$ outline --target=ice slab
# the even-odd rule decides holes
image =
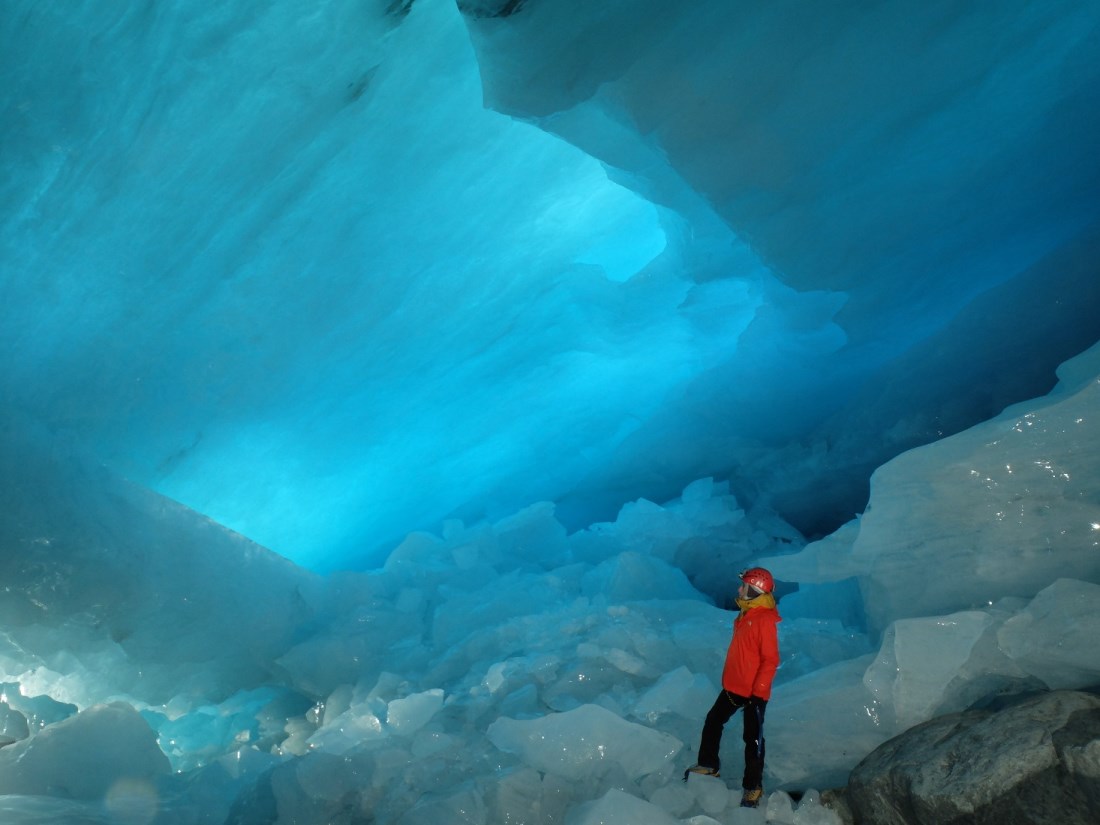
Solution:
[[[532,720],[498,719],[488,729],[488,737],[500,750],[517,754],[526,765],[576,780],[603,773],[613,765],[619,765],[628,777],[635,779],[663,768],[682,748],[681,741],[665,733],[628,721],[597,705],[587,704],[572,710]]]
[[[1005,621],[997,635],[1001,648],[1021,668],[1053,689],[1089,688],[1100,684],[1100,602],[1100,584],[1060,578],[1039,593],[1021,612]]]
[[[872,498],[852,551],[865,572],[861,579],[869,615],[880,626],[888,618],[937,613],[989,603],[1004,596],[1030,597],[1059,577],[1100,580],[1100,528],[1100,415],[1100,380],[1079,381],[1076,376],[1082,365],[1072,363],[1059,373],[1075,376],[1047,396],[1009,408],[999,417],[953,437],[907,453],[877,471],[872,480]],[[1074,360],[1091,363],[1100,374],[1100,346]]]
[[[566,825],[677,825],[678,820],[656,805],[616,789],[611,789],[601,798],[577,806],[570,811],[566,819]]]
[[[844,785],[851,770],[859,760],[895,733],[892,721],[884,722],[881,718],[881,707],[863,683],[863,675],[873,660],[872,654],[826,667],[774,689],[767,710],[767,756],[765,782],[774,786],[831,788]]]
[[[94,706],[74,716],[49,726],[33,737],[0,749],[0,794],[40,794],[87,800],[103,799],[121,782],[129,783],[136,794],[141,787],[147,789],[141,793],[154,794],[155,780],[170,773],[170,762],[157,745],[155,734],[139,713],[126,703]]]
[[[778,575],[811,581],[832,581],[857,575],[871,630],[883,631],[894,619],[941,615],[993,604],[1004,597],[1030,598],[1060,577],[1100,582],[1100,415],[1100,344],[1059,367],[1060,384],[1047,395],[1009,408],[997,417],[958,434],[905,453],[877,469],[872,478],[870,502],[864,515],[827,539],[808,546],[801,554],[765,559]]]
[[[389,732],[378,717],[364,704],[357,704],[342,713],[331,722],[326,724],[314,733],[309,734],[306,743],[309,749],[318,749],[330,753],[340,754],[351,750],[367,742],[387,737]]]
[[[715,816],[722,812],[729,804],[731,800],[730,790],[725,779],[694,774],[689,774],[686,783],[688,789],[703,812],[709,815]]]
[[[387,725],[392,732],[399,735],[409,735],[419,730],[443,707],[444,693],[442,689],[434,689],[390,701],[387,712]]]
[[[898,620],[888,628],[874,663],[866,671],[864,683],[880,704],[885,715],[892,711],[898,731],[928,719],[942,703],[948,686],[970,658],[974,647],[994,620],[989,614],[979,611],[967,611],[940,617]]]
[[[673,713],[690,718],[695,718],[712,703],[719,690],[713,681],[701,674],[694,674],[686,666],[681,666],[663,676],[651,687],[645,691],[634,706],[633,715],[654,724],[663,714]]]
[[[702,595],[691,584],[681,570],[658,558],[640,552],[625,552],[600,564],[582,578],[582,592],[588,596],[604,595],[610,602],[619,602],[649,599],[703,599]]]

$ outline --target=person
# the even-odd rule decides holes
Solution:
[[[767,569],[755,567],[741,572],[737,603],[740,611],[733,625],[733,633],[726,657],[722,675],[722,690],[706,717],[702,731],[697,763],[685,771],[684,780],[692,773],[718,777],[720,767],[719,748],[724,726],[737,710],[743,710],[744,772],[742,782],[742,807],[757,808],[763,795],[763,776],[765,752],[764,718],[774,676],[779,664],[777,623],[781,621],[773,594],[774,578]]]

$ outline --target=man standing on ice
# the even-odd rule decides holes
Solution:
[[[770,694],[772,682],[780,661],[776,626],[780,619],[773,596],[774,578],[765,568],[755,567],[741,572],[737,602],[740,612],[733,625],[733,634],[726,656],[722,678],[722,690],[706,717],[702,732],[697,764],[685,771],[685,782],[690,772],[719,777],[719,746],[725,724],[737,710],[743,709],[743,738],[745,745],[745,768],[742,783],[742,807],[757,807],[763,795],[762,781],[764,768],[765,746],[763,731],[765,711]]]

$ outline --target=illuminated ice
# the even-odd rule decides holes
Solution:
[[[0,749],[0,794],[49,795],[76,799],[101,800],[121,781],[152,790],[159,777],[169,774],[169,760],[158,747],[154,732],[133,708],[122,703],[94,706],[70,718],[51,725],[35,736]]]
[[[1067,579],[1059,579],[1038,593],[1026,608],[1003,623],[996,636],[1002,649],[1022,669],[1052,689],[1089,688],[1100,684],[1100,645],[1096,641],[1100,636],[1100,584]]]
[[[687,777],[687,787],[695,799],[700,809],[706,814],[714,816],[718,814],[727,807],[731,799],[731,790],[727,787],[728,781],[721,778],[709,777],[690,773]]]
[[[441,689],[434,689],[391,701],[388,706],[386,722],[389,729],[394,733],[400,735],[411,735],[424,726],[443,706],[444,694]]]
[[[690,810],[695,802],[695,797],[685,784],[668,783],[658,788],[649,796],[649,801],[674,816],[681,816]]]
[[[1082,365],[1069,364],[1063,374],[1072,375],[1047,397],[1015,406],[995,419],[956,436],[905,454],[874,473],[870,508],[862,520],[852,554],[867,573],[860,579],[870,618],[881,625],[885,619],[985,604],[1004,596],[1030,597],[1059,578],[1100,579],[1100,554],[1097,549],[1100,506],[1093,495],[1100,484],[1100,380],[1074,377]],[[1079,360],[1090,363],[1092,375],[1100,373],[1100,346]]]
[[[567,825],[676,825],[677,820],[659,807],[641,799],[612,788],[600,799],[582,804],[572,811],[566,821]]]
[[[647,554],[635,552],[628,552],[604,562],[585,575],[582,581],[582,592],[589,596],[601,595],[611,602],[619,602],[650,599],[700,599],[700,594],[689,582],[683,571]]]
[[[899,731],[930,718],[943,703],[948,686],[969,659],[976,644],[993,622],[992,617],[985,612],[969,611],[941,617],[897,620],[887,629],[882,644],[874,662],[866,671],[864,682],[884,714],[893,714],[893,721]]]
[[[605,773],[612,766],[619,766],[629,778],[636,779],[662,769],[682,749],[682,743],[674,737],[648,727],[626,721],[616,714],[596,705],[584,705],[574,710],[553,714],[532,720],[498,719],[488,729],[489,739],[501,750],[516,754],[529,766],[567,778],[577,780]]]
[[[835,537],[807,547],[803,556],[767,558],[777,575],[812,581],[831,581],[857,575],[869,622],[879,632],[895,619],[923,615],[937,615],[988,605],[1006,596],[1030,598],[1060,577],[1100,580],[1100,504],[1096,504],[1100,479],[1100,352],[1100,344],[1059,368],[1060,383],[1050,394],[1009,408],[996,418],[951,437],[900,455],[874,472],[870,504],[861,518]]]
[[[687,667],[681,666],[661,676],[659,680],[641,696],[633,709],[633,715],[656,724],[663,714],[675,713],[686,718],[694,719],[699,715],[700,709],[708,707],[718,693],[718,688],[713,680],[702,674],[694,674]]]
[[[863,677],[874,658],[868,655],[821,668],[775,690],[767,712],[768,737],[767,767],[777,786],[785,787],[795,783],[825,788],[845,785],[853,764],[853,753],[867,754],[895,733],[893,724],[880,718],[881,707],[863,682]],[[813,742],[813,748],[806,747],[805,742]]]

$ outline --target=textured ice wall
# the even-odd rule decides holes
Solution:
[[[788,710],[770,717],[774,736],[797,736],[827,705],[851,723],[852,736],[869,744],[938,714],[956,711],[1000,693],[1100,685],[1100,657],[1091,638],[1100,604],[1100,471],[1097,430],[1100,417],[1100,347],[1095,347],[1059,368],[1060,383],[1049,395],[1012,407],[997,418],[955,436],[900,456],[875,473],[868,512],[835,534],[793,555],[763,559],[779,577],[797,579],[808,594],[819,584],[851,579],[857,581],[878,649],[874,656],[810,673],[788,688]],[[792,769],[781,755],[772,767],[780,777]],[[828,751],[837,744],[827,737]]]
[[[316,576],[187,508],[119,478],[34,424],[18,418],[6,420],[0,431],[0,580],[0,670],[6,680],[22,684],[26,695],[49,694],[53,699],[83,707],[121,695],[137,702],[164,706],[169,714],[189,711],[197,704],[222,701],[238,691],[267,682],[273,676],[273,660],[291,645],[296,626],[308,616],[301,592]]]
[[[827,291],[838,301],[830,313],[847,345],[836,353],[812,334],[822,321],[791,296],[769,294],[769,311],[801,318],[801,324],[759,314],[726,364],[696,381],[680,413],[707,398],[733,425],[698,430],[688,451],[676,436],[676,414],[645,422],[630,444],[673,467],[698,460],[699,475],[724,475],[705,454],[736,455],[745,491],[767,489],[772,504],[806,532],[829,531],[865,505],[869,472],[894,455],[994,416],[1010,403],[1048,391],[1054,366],[1097,341],[1100,164],[1094,151],[1099,88],[1097,6],[1087,0],[1062,0],[1040,6],[1021,0],[978,7],[940,0],[914,8],[906,2],[832,2],[827,11],[801,2],[677,4],[648,0],[529,2],[507,19],[481,15],[470,22],[489,104],[559,134],[609,164],[618,180],[689,217],[697,236],[717,225],[732,227],[781,281],[800,292]],[[637,467],[621,450],[606,475],[625,482]],[[826,422],[800,420],[796,437],[785,429],[793,410],[834,415]],[[686,260],[692,278],[709,281],[724,274]],[[769,449],[761,455],[737,437],[761,438]]]
[[[499,519],[538,500],[553,500],[570,530],[608,519],[637,497],[666,502],[697,477],[730,478],[744,507],[763,500],[808,534],[829,530],[863,508],[870,470],[899,451],[955,431],[1049,388],[1053,366],[1098,339],[1096,120],[1095,3],[1005,4],[968,10],[954,4],[834,3],[824,15],[800,5],[530,2],[236,2],[229,10],[181,0],[155,4],[10,0],[0,21],[4,168],[0,180],[0,250],[4,264],[0,381],[5,401],[79,442],[118,473],[176,499],[278,551],[322,569],[377,564],[410,529],[439,530],[447,517]]]
[[[858,578],[871,625],[880,631],[893,620],[985,606],[1007,596],[1030,598],[1060,577],[1100,581],[1100,506],[1096,490],[1100,479],[1100,347],[1095,347],[1059,368],[1060,383],[1049,395],[1013,406],[994,419],[955,436],[904,454],[879,469],[872,478],[872,498],[867,510],[848,531],[807,548],[804,555],[813,561],[812,569],[800,562],[803,581]],[[775,560],[780,576],[790,569],[791,560]]]

